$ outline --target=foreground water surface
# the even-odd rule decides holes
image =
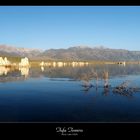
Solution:
[[[2,67],[0,67],[0,122],[140,122],[140,91],[128,92],[130,93],[124,92],[126,93],[113,92],[114,88],[124,82],[130,81],[127,83],[127,87],[135,87],[140,88],[140,65],[89,65],[91,66],[79,67],[45,67],[27,68],[13,69]],[[108,75],[104,76],[105,72]],[[109,86],[105,87],[106,83]]]

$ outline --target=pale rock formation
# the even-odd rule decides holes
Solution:
[[[29,67],[30,66],[29,61],[30,60],[26,57],[24,58],[22,58],[20,64],[19,62],[19,66],[24,67]]]
[[[53,67],[56,67],[56,62],[51,63],[53,64]]]
[[[63,66],[63,62],[58,62],[57,65],[58,67],[62,67]]]
[[[5,63],[2,57],[0,57],[0,64],[2,67]]]
[[[7,66],[11,64],[9,60],[8,60],[6,56],[4,59],[1,57],[0,58],[0,66]]]
[[[40,65],[42,68],[45,64],[43,60],[40,64]]]
[[[10,65],[11,63],[10,62],[7,58],[6,56],[4,59],[4,61],[6,66]]]

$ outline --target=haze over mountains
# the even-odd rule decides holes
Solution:
[[[92,48],[87,46],[81,46],[71,47],[67,49],[51,49],[43,51],[38,49],[34,49],[20,48],[3,45],[0,45],[0,56],[7,56],[28,57],[31,59],[36,59],[45,60],[49,59],[68,60],[100,60],[117,61],[121,61],[125,60],[132,61],[139,61],[140,59],[140,51],[132,51],[120,49],[113,49],[101,47],[96,47]]]

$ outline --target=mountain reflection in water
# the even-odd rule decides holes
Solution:
[[[108,77],[112,78],[113,77],[118,77],[123,76],[140,74],[140,65],[128,65],[124,67],[120,67],[119,65],[89,65],[91,66],[79,67],[70,67],[72,66],[66,67],[36,67],[26,68],[28,67],[14,68],[0,66],[0,79],[6,78],[7,83],[8,81],[8,77],[13,77],[13,81],[15,76],[15,81],[17,77],[29,77],[33,78],[38,77],[59,78],[67,78],[76,80],[80,80],[86,83],[87,85],[90,80],[94,79],[96,80],[96,84],[98,84],[98,80],[100,79],[104,79],[105,85],[108,85]]]
[[[73,67],[69,66],[65,67],[30,67],[32,68],[24,67],[15,68],[5,67],[0,67],[0,82],[4,82],[17,81],[25,80],[29,78],[34,78],[45,77],[50,78],[55,81],[57,77],[57,81],[58,79],[59,78],[67,78],[70,80],[80,81],[82,82],[81,87],[82,85],[82,90],[88,93],[88,90],[89,92],[91,88],[96,88],[96,93],[99,87],[100,89],[101,85],[104,90],[103,95],[107,95],[109,92],[110,86],[109,79],[115,77],[119,77],[123,76],[140,74],[140,66],[138,65],[128,65],[124,67],[123,67],[119,65],[87,65],[89,66],[81,67]],[[101,79],[103,83],[102,85],[98,83]]]
[[[138,83],[140,82],[140,65],[127,65],[123,66],[119,65],[89,65],[81,67],[73,67],[69,66],[61,67],[32,67],[28,68],[24,67],[16,68],[4,67],[0,67],[0,88],[1,92],[0,97],[0,113],[2,114],[0,117],[0,121],[39,121],[63,121],[61,122],[70,121],[133,121],[140,120],[140,87]]]

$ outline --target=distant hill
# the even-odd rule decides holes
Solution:
[[[109,60],[113,61],[124,60],[129,60],[131,61],[136,60],[140,60],[140,51],[132,51],[120,49],[113,49],[101,47],[89,48],[91,47],[86,47],[76,46],[78,47],[73,47],[66,49],[52,49],[44,51],[41,55],[44,57],[46,56],[47,57],[55,59],[59,59],[74,60]]]
[[[4,45],[0,45],[0,56],[13,56],[24,57],[26,56],[30,58],[30,59],[47,60],[45,59],[69,60],[100,60],[117,61],[121,61],[125,60],[134,61],[139,61],[140,59],[140,51],[132,51],[120,49],[113,49],[101,47],[96,47],[92,48],[87,46],[81,46],[71,47],[67,49],[51,49],[43,51],[36,49],[32,49],[20,48],[12,47]]]
[[[38,56],[41,52],[41,50],[35,49],[20,48],[3,45],[0,45],[0,56],[10,56],[23,57],[27,56],[28,57],[33,58]]]

